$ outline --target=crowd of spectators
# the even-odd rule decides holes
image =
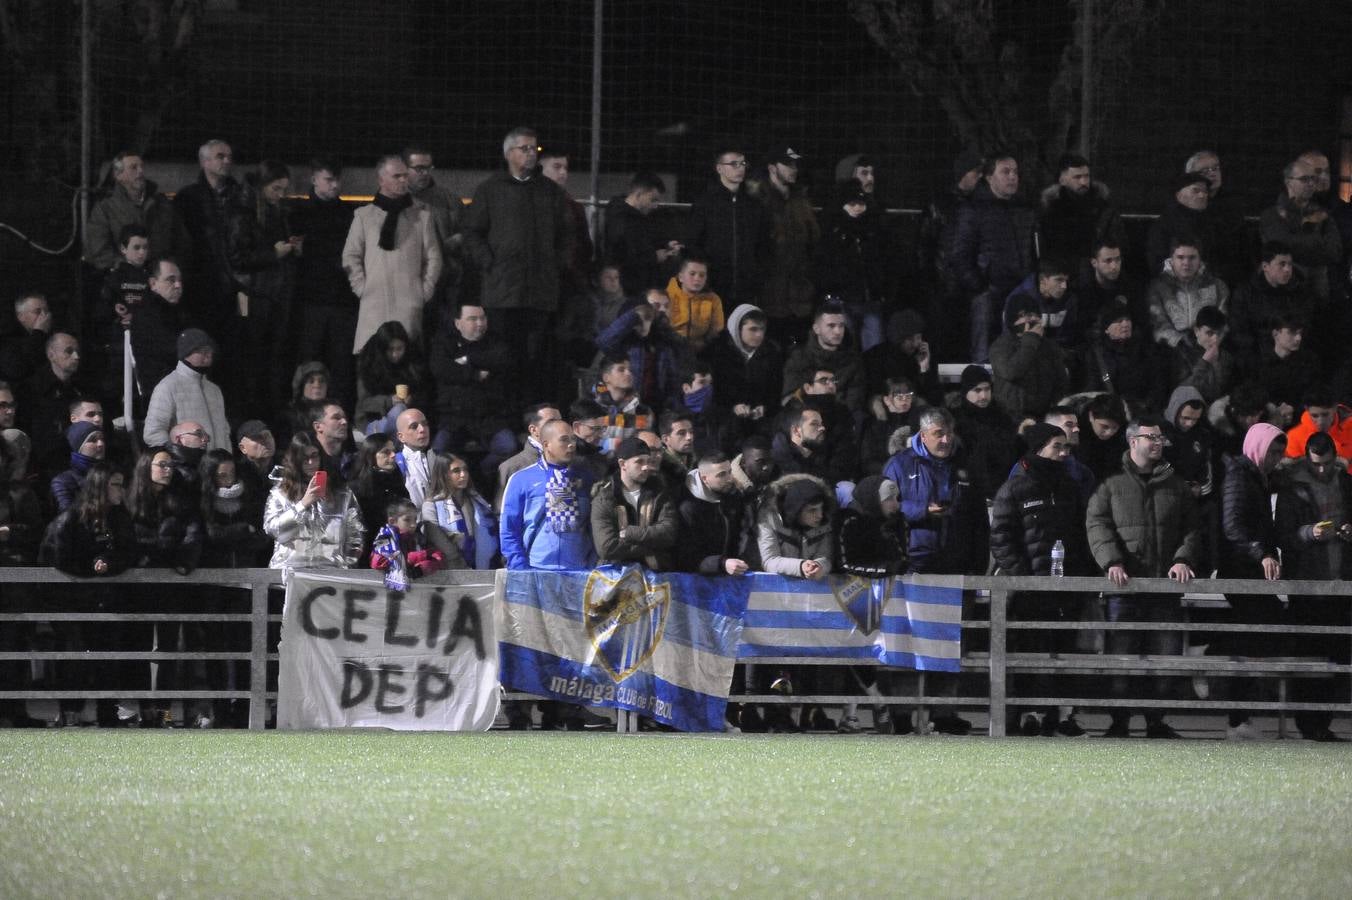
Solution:
[[[660,176],[639,172],[589,229],[583,207],[566,193],[569,156],[520,127],[502,140],[505,166],[464,200],[436,182],[432,152],[416,145],[377,160],[375,200],[357,208],[341,199],[341,167],[314,159],[307,197],[294,200],[288,167],[267,159],[237,181],[229,144],[211,139],[199,149],[200,176],[167,199],[130,150],[112,160],[113,188],[92,211],[84,256],[102,283],[86,322],[60,321],[39,293],[18,296],[0,348],[0,557],[8,565],[46,564],[90,578],[140,566],[364,567],[383,563],[371,544],[383,525],[394,527],[414,575],[445,567],[575,569],[613,562],[726,577],[759,570],[804,579],[920,573],[1046,575],[1104,575],[1108,620],[1179,620],[1179,598],[1112,592],[1135,577],[1345,578],[1352,538],[1352,356],[1347,355],[1351,207],[1332,193],[1327,156],[1312,150],[1292,158],[1271,208],[1246,211],[1233,202],[1216,152],[1199,151],[1168,175],[1171,202],[1135,243],[1085,157],[1062,157],[1055,182],[1027,199],[1016,158],[1000,151],[961,154],[911,236],[887,215],[886,173],[862,154],[841,161],[834,184],[809,192],[800,153],[780,145],[758,160],[731,146],[710,158],[710,181],[682,221],[653,215],[667,188]],[[149,649],[152,625],[8,629],[6,643]],[[1346,600],[1231,598],[1235,621],[1347,623]],[[1015,598],[1011,615],[1040,620],[1090,617],[1099,597],[1028,595]],[[835,723],[814,707],[799,718],[734,709],[743,728],[860,727],[851,708]],[[1309,637],[1294,647],[1216,637],[1217,652],[1346,656],[1346,649]],[[1184,653],[1178,633],[1111,631],[1110,651]],[[1013,723],[1026,733],[1082,734],[1072,712],[1030,710]],[[119,690],[144,687],[145,665],[108,664],[96,676]],[[175,684],[236,682],[239,672],[179,666]],[[98,720],[109,726],[146,718],[148,711],[102,700]],[[1328,715],[1302,714],[1305,737],[1332,740]],[[1149,737],[1177,736],[1158,711],[1145,712]],[[936,728],[962,733],[969,725],[950,710],[937,710]],[[131,419],[122,416],[122,370],[134,370]],[[1054,650],[1067,642],[1034,631],[1023,649]],[[91,585],[93,602],[120,610],[120,594]],[[770,671],[776,686],[828,675]],[[1229,735],[1252,738],[1254,726],[1236,712]],[[214,640],[188,631],[181,645],[211,650]],[[1129,735],[1130,710],[1120,711],[1108,733]],[[575,714],[550,708],[546,721],[568,728]],[[941,364],[965,364],[956,380],[940,379]],[[220,709],[198,712],[199,724],[229,719]],[[934,678],[931,691],[956,689],[956,679]]]

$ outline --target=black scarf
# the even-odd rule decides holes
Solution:
[[[1023,456],[1031,472],[1046,484],[1053,487],[1058,486],[1062,479],[1068,477],[1068,470],[1065,462],[1051,460],[1040,456],[1036,453],[1031,452]]]
[[[396,232],[399,215],[405,210],[412,206],[413,200],[411,196],[406,194],[398,198],[390,198],[378,192],[374,198],[373,204],[387,213],[381,227],[378,244],[381,249],[388,251],[396,250]]]

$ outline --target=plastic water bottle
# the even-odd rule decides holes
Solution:
[[[1058,539],[1055,543],[1051,551],[1050,564],[1050,574],[1054,577],[1064,577],[1065,547],[1063,541]]]

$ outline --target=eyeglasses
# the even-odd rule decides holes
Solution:
[[[173,469],[173,464],[170,462],[151,462],[152,467],[163,470],[169,469]]]
[[[912,399],[914,396],[914,392],[893,392],[889,395],[896,399]]]
[[[837,379],[833,376],[821,376],[813,380],[813,383],[825,385],[828,384],[837,384]]]
[[[209,439],[209,434],[201,429],[200,429],[189,432],[185,432],[183,436],[190,436],[202,439]]]
[[[1162,443],[1165,437],[1161,434],[1139,434],[1134,437],[1136,438],[1143,439],[1151,443]]]
[[[724,161],[719,162],[718,165],[736,168],[746,168],[748,164],[744,158],[740,160]]]
[[[410,166],[411,170],[421,174],[425,174],[433,170],[434,166],[430,164],[426,165],[418,165]]]

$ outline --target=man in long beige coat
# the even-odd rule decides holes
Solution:
[[[403,323],[412,340],[420,339],[424,304],[432,298],[443,266],[442,254],[428,208],[410,197],[408,167],[398,155],[382,157],[377,166],[378,192],[372,204],[357,209],[344,248],[342,263],[360,303],[353,350],[357,354],[382,323],[393,320]]]

